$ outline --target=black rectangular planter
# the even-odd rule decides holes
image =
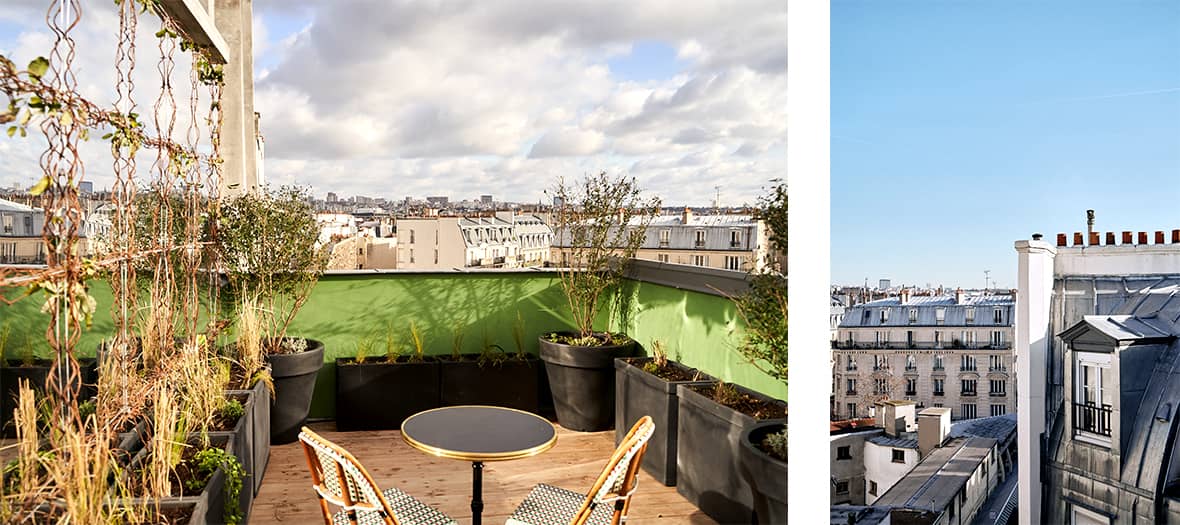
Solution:
[[[336,417],[337,429],[342,431],[361,430],[399,430],[403,420],[421,411],[440,407],[439,385],[439,363],[429,358],[423,363],[402,363],[368,362],[358,365],[351,359],[336,359]]]
[[[251,482],[246,484],[255,496],[259,491],[269,462],[270,442],[270,411],[272,399],[270,390],[262,381],[255,383],[250,390],[253,394],[253,400],[246,414],[249,421],[249,441],[252,470],[248,470]]]
[[[50,368],[52,364],[51,360],[38,359],[30,366],[22,366],[19,360],[8,360],[0,365],[0,415],[0,434],[7,438],[15,437],[15,428],[12,423],[13,412],[16,407],[20,380],[26,380],[39,397],[44,393]],[[88,399],[94,395],[97,378],[95,359],[79,359],[82,386],[79,399]]]
[[[696,385],[708,385],[717,381],[710,376],[702,374],[700,381],[680,381],[670,382],[644,371],[641,367],[652,358],[621,358],[614,361],[616,379],[615,444],[620,443],[633,424],[645,415],[652,417],[655,427],[642,463],[643,468],[656,479],[667,486],[676,486],[676,469],[678,410],[677,386],[681,384]],[[693,375],[697,370],[669,361],[668,365]]]
[[[158,501],[162,504],[179,504],[196,503],[196,509],[189,523],[195,524],[224,525],[226,521],[224,517],[224,508],[226,500],[225,488],[225,474],[219,468],[211,477],[202,493],[198,496],[189,496],[161,498],[157,500],[150,498],[138,497],[129,499],[129,503],[136,504],[150,505]],[[233,434],[225,432],[209,432],[209,438],[213,446],[220,446],[223,442],[226,451],[230,454],[237,456],[237,452],[234,448]],[[136,455],[132,462],[132,466],[148,460],[149,447],[144,447]],[[242,490],[239,496],[241,502],[245,502],[245,495],[249,486],[244,481]],[[243,523],[248,523],[248,515],[244,515]]]
[[[741,472],[738,456],[742,432],[758,420],[716,402],[695,391],[688,385],[679,385],[678,390],[679,409],[677,457],[677,492],[719,523],[753,523],[753,504],[752,489]],[[739,392],[782,405],[785,411],[786,403],[735,385]]]
[[[500,363],[479,364],[477,355],[465,355],[463,360],[458,361],[442,358],[439,363],[440,389],[440,406],[473,405],[486,405],[506,407],[535,413],[539,411],[539,370],[543,370],[542,362],[534,356],[528,356],[524,361],[512,358]]]
[[[226,392],[226,396],[247,396],[243,405],[244,411],[243,416],[238,419],[232,430],[228,431],[234,444],[234,454],[245,471],[246,475],[239,497],[240,505],[243,515],[248,518],[253,503],[256,468],[254,464],[255,460],[254,447],[256,446],[253,426],[252,415],[255,399],[253,390],[231,390]],[[248,519],[242,522],[247,523]]]

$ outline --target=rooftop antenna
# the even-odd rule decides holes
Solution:
[[[1087,222],[1087,242],[1092,235],[1094,230],[1095,214],[1095,210],[1091,209],[1086,210]]]
[[[985,286],[984,291],[986,292],[988,289],[988,285],[990,278],[990,270],[984,270],[985,276]]]
[[[721,186],[714,186],[715,191],[715,195],[714,208],[719,210],[720,206],[720,194]]]

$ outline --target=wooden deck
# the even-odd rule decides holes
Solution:
[[[335,432],[334,422],[310,425],[320,434],[348,450],[362,462],[381,488],[396,487],[433,506],[463,523],[471,523],[470,501],[472,488],[471,463],[429,456],[405,444],[398,431]],[[558,427],[558,441],[552,449],[536,457],[510,461],[486,463],[483,476],[484,524],[502,524],[534,485],[542,482],[581,492],[588,491],[614,449],[614,431],[591,433],[572,432]],[[253,505],[250,525],[323,523],[311,486],[307,465],[299,443],[273,447],[262,487]],[[642,471],[640,481],[628,518],[628,524],[712,524],[716,523],[677,493],[675,487],[665,487]]]

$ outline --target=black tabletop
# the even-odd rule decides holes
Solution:
[[[454,406],[420,412],[403,421],[401,428],[402,437],[411,446],[438,456],[471,461],[491,461],[515,459],[536,455],[552,447],[556,441],[556,432],[553,424],[537,415],[513,409],[489,406]]]

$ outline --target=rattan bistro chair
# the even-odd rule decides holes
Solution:
[[[508,519],[507,525],[616,525],[624,521],[629,508],[632,496],[637,486],[640,466],[648,441],[656,428],[650,416],[644,416],[630,430],[615,451],[588,494],[582,494],[545,484],[538,484]]]
[[[313,483],[326,525],[457,525],[456,521],[422,502],[395,488],[380,491],[365,469],[349,452],[320,436],[304,426],[299,436],[311,471]],[[343,509],[333,515],[330,510],[329,503]]]

